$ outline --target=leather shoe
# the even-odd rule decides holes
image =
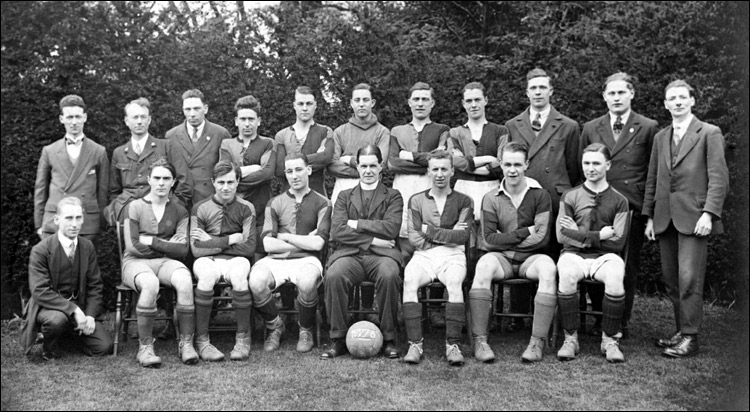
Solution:
[[[321,359],[330,359],[349,353],[344,339],[333,339],[331,343],[326,350],[321,353]]]
[[[668,338],[657,339],[655,343],[657,347],[662,348],[670,348],[675,346],[680,343],[682,336],[681,332],[677,331],[672,337]]]
[[[675,358],[682,358],[689,357],[696,354],[699,350],[698,340],[697,335],[682,335],[680,342],[676,345],[670,348],[666,348],[662,353],[663,356]]]
[[[43,360],[48,361],[62,357],[59,353],[53,350],[43,350],[42,357]]]
[[[399,358],[400,354],[400,352],[394,341],[386,341],[384,347],[384,356],[385,356],[392,359]]]

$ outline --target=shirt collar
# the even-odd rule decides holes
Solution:
[[[369,191],[374,190],[375,190],[380,182],[380,180],[379,180],[372,184],[366,184],[361,181],[359,183],[361,190]]]
[[[535,110],[533,107],[530,107],[530,117],[532,121],[536,118],[536,113],[540,113],[542,119],[546,119],[549,115],[551,110],[551,105],[549,105],[546,109],[540,112]]]
[[[72,245],[76,243],[77,238],[75,239],[71,239],[65,236],[58,230],[57,235],[58,233],[58,239],[63,248],[69,251],[72,246]]]
[[[632,111],[630,109],[625,113],[621,115],[620,114],[622,124],[625,125],[627,122]],[[609,112],[610,121],[610,125],[613,126],[616,121],[618,115],[614,114],[611,112]]]
[[[72,144],[77,145],[81,144],[83,140],[86,136],[82,134],[76,139],[72,136],[68,134],[65,135],[65,140],[67,144]]]
[[[525,178],[527,189],[534,188],[540,189],[542,188],[540,184],[535,179],[525,176]],[[505,181],[504,177],[501,182],[498,190],[497,195],[504,192],[507,193],[504,186]]]
[[[490,122],[486,119],[485,118],[481,124],[483,126],[487,125]],[[467,122],[463,124],[464,127],[469,128],[469,122],[467,119]]]
[[[685,117],[686,118],[679,122],[675,122],[674,119],[672,123],[673,128],[678,127],[679,127],[680,132],[683,136],[695,116],[692,113]]]
[[[136,144],[140,145],[142,149],[145,148],[145,145],[148,139],[148,134],[146,134],[146,135],[139,139],[134,135],[131,135],[131,144],[134,148]]]

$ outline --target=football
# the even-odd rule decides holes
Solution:
[[[362,359],[372,357],[378,354],[383,344],[383,336],[378,326],[368,321],[359,321],[351,326],[348,331],[346,337],[346,345],[349,352],[353,357]]]

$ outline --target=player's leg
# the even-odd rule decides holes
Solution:
[[[195,302],[195,345],[201,359],[205,361],[223,361],[224,355],[210,343],[209,330],[209,325],[213,303],[214,287],[221,278],[222,273],[220,266],[223,262],[206,257],[201,257],[196,260],[193,265],[193,270],[197,283],[194,296]]]
[[[533,362],[542,360],[544,347],[554,315],[557,303],[557,268],[553,260],[548,255],[536,254],[526,259],[519,269],[519,275],[538,282],[537,292],[534,301],[534,314],[531,339],[527,348],[522,356],[522,361]]]
[[[249,274],[251,265],[249,261],[243,257],[235,257],[225,261],[225,267],[224,278],[231,284],[233,301],[232,305],[235,311],[235,315],[237,324],[237,329],[234,347],[230,354],[230,360],[243,360],[249,358],[251,342],[250,325],[252,306],[252,297],[248,283]]]
[[[169,259],[161,268],[158,273],[159,280],[162,285],[170,286],[175,289],[177,296],[176,314],[180,341],[178,345],[182,362],[186,364],[194,364],[198,362],[199,356],[195,349],[193,342],[196,329],[196,310],[191,273],[185,265],[178,261]]]
[[[292,281],[296,284],[298,292],[297,297],[297,302],[299,306],[299,337],[296,350],[302,353],[309,352],[313,346],[313,340],[312,329],[315,325],[315,321],[318,304],[318,286],[320,285],[322,273],[322,266],[319,260],[314,257],[308,257],[295,260],[294,278]]]
[[[493,280],[501,280],[512,276],[513,272],[510,262],[498,252],[490,252],[482,256],[477,263],[472,287],[469,292],[469,309],[471,313],[471,331],[474,342],[474,358],[482,362],[494,362],[495,356],[487,341],[489,316],[492,309],[492,295],[491,286]]]
[[[585,259],[573,253],[562,253],[557,264],[557,269],[559,277],[558,288],[558,303],[560,307],[561,321],[565,336],[565,340],[557,355],[558,359],[563,360],[571,360],[575,358],[579,350],[578,337],[577,332],[580,325],[579,308],[579,297],[577,287],[578,283],[583,279],[590,263],[587,263]]]
[[[264,346],[264,351],[271,352],[279,349],[281,337],[285,330],[285,326],[279,315],[278,309],[275,298],[272,291],[279,285],[285,283],[287,279],[283,272],[289,269],[281,267],[285,262],[266,257],[257,262],[251,270],[249,284],[253,297],[254,306],[266,324],[267,332],[267,336]]]
[[[620,257],[614,254],[606,254],[596,259],[591,269],[592,278],[605,284],[605,294],[602,305],[603,318],[602,323],[602,338],[601,351],[609,362],[624,362],[624,357],[619,348],[620,329],[622,320],[622,316],[625,309],[625,291],[624,286],[625,264]]]
[[[123,283],[139,293],[136,310],[139,344],[139,350],[136,357],[141,366],[157,368],[161,366],[161,358],[155,355],[153,344],[154,340],[153,335],[154,322],[157,314],[157,299],[159,291],[159,279],[151,267],[155,263],[158,272],[159,260],[138,260],[126,261],[123,267]]]
[[[464,253],[447,255],[444,261],[442,270],[438,271],[438,278],[446,287],[448,294],[448,303],[446,303],[446,355],[449,365],[458,366],[464,364],[464,358],[460,350],[460,346],[462,339],[462,332],[465,322],[466,310],[463,295],[462,286],[466,276],[466,262]]]
[[[404,285],[402,310],[407,336],[409,343],[409,348],[404,358],[405,363],[419,364],[423,356],[423,333],[421,321],[422,319],[423,304],[418,302],[418,289],[430,283],[436,276],[433,266],[428,257],[424,256],[422,250],[414,253],[413,257],[407,265],[404,271]]]

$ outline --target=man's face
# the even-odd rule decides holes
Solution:
[[[169,194],[171,189],[175,182],[174,177],[168,168],[160,167],[156,167],[152,169],[148,178],[148,182],[151,188],[151,193],[159,197],[167,197]]]
[[[690,91],[685,87],[673,87],[666,91],[665,104],[666,109],[670,111],[672,117],[681,117],[690,114],[695,103],[695,99],[690,95]]]
[[[311,167],[305,164],[304,160],[299,158],[285,161],[285,169],[284,169],[286,178],[291,188],[296,191],[302,191],[306,190],[309,184],[309,177],[312,172]]]
[[[316,102],[314,96],[309,94],[300,94],[295,92],[294,108],[298,120],[305,122],[312,120],[314,116],[316,108]]]
[[[481,89],[470,89],[463,92],[463,106],[467,113],[469,118],[477,120],[482,119],[485,115],[485,108],[488,101]]]
[[[541,111],[545,109],[549,104],[550,98],[553,93],[553,90],[548,77],[537,77],[528,81],[527,90],[527,95],[530,101],[531,106],[536,110]]]
[[[587,182],[596,183],[606,178],[606,174],[611,166],[611,162],[607,161],[603,153],[597,152],[587,152],[583,154],[582,162],[583,170]]]
[[[414,90],[412,93],[408,101],[412,114],[415,119],[422,120],[429,118],[431,111],[434,106],[434,101],[432,98],[432,93],[428,90]]]
[[[54,222],[58,227],[60,232],[66,237],[70,239],[73,239],[77,237],[82,226],[84,218],[82,208],[77,205],[67,204],[58,209],[54,218]]]
[[[139,136],[143,136],[147,134],[151,119],[148,108],[135,104],[129,104],[126,109],[125,123],[130,130],[132,135]]]
[[[634,91],[628,88],[628,83],[623,80],[617,80],[608,83],[604,92],[603,91],[603,96],[608,106],[610,112],[616,115],[621,115],[627,112],[631,107],[631,101],[634,96]]]
[[[212,180],[215,190],[217,198],[223,203],[227,203],[233,200],[235,196],[238,185],[238,180],[234,171],[230,171],[229,173],[219,176]]]
[[[62,108],[62,113],[59,117],[61,123],[65,126],[66,134],[73,136],[77,136],[83,133],[84,125],[87,119],[87,115],[84,111],[82,107],[76,106],[67,106]]]
[[[255,111],[251,109],[239,109],[236,115],[235,124],[238,128],[239,133],[242,138],[249,140],[254,138],[257,133],[257,129],[261,123],[261,119]]]
[[[375,104],[375,100],[373,99],[369,90],[360,89],[353,91],[351,102],[351,106],[353,110],[356,117],[363,120],[369,117]]]
[[[378,182],[382,168],[382,164],[378,162],[377,156],[373,155],[363,155],[359,157],[359,161],[357,167],[360,177],[360,182],[367,184],[372,184]]]
[[[430,159],[428,162],[428,174],[433,188],[441,189],[441,190],[449,186],[450,180],[454,173],[454,169],[450,159]]]
[[[206,113],[208,112],[208,106],[204,104],[200,98],[193,97],[183,100],[183,112],[188,122],[191,126],[198,126],[204,121]]]
[[[505,180],[505,184],[508,186],[516,186],[522,183],[525,178],[525,172],[527,169],[529,164],[525,154],[522,152],[504,151],[501,154],[501,167]]]

